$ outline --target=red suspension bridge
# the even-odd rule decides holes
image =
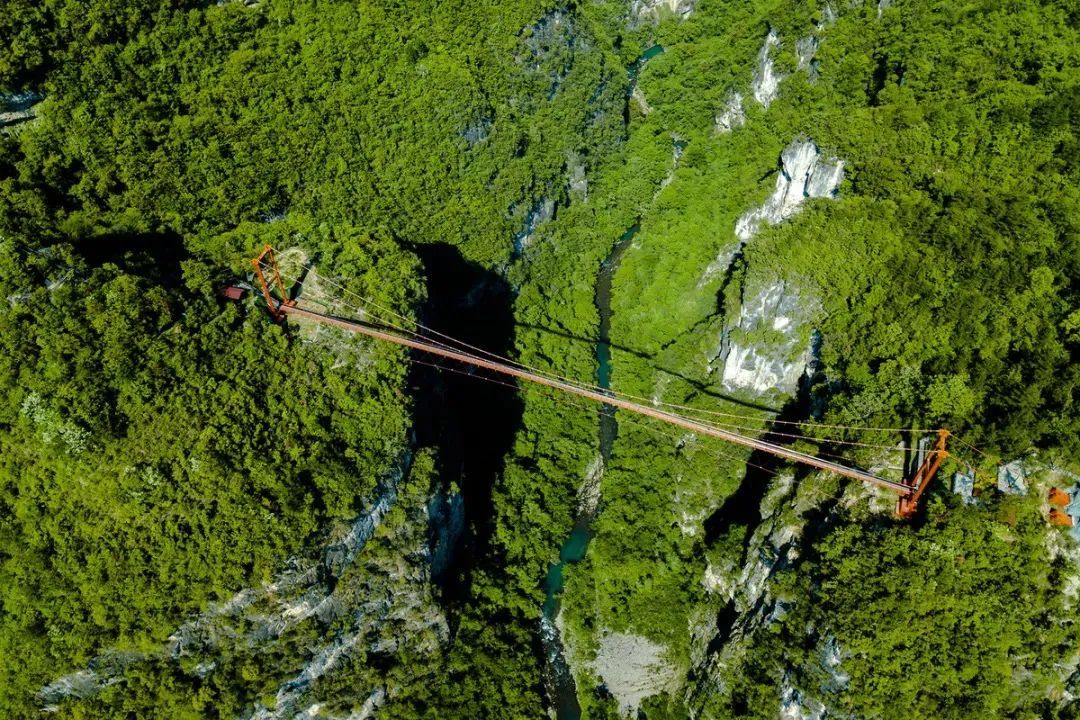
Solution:
[[[753,430],[747,426],[724,426],[657,407],[709,412],[669,403],[644,404],[643,398],[577,382],[494,354],[437,332],[359,296],[360,300],[399,321],[425,332],[417,332],[386,318],[375,318],[374,314],[361,308],[352,308],[379,322],[351,319],[302,307],[289,296],[272,247],[266,246],[261,254],[252,260],[261,293],[272,316],[279,321],[290,316],[309,320],[405,347],[436,357],[444,358],[538,385],[670,424],[698,434],[709,436],[786,460],[884,488],[898,495],[896,511],[900,517],[911,517],[917,510],[919,501],[949,453],[945,446],[951,434],[945,429],[936,430],[936,441],[910,476],[900,481],[887,479],[879,475],[772,442],[738,433],[729,428]],[[814,423],[773,421],[777,423],[799,426],[830,427]],[[874,447],[884,447],[855,442],[831,441],[837,444]],[[920,429],[892,428],[898,432],[928,432]],[[802,438],[798,433],[771,433],[775,435]],[[225,294],[237,298],[236,288],[230,288]],[[884,428],[845,428],[843,429],[888,430]],[[305,272],[314,273],[313,268],[305,267]],[[723,416],[729,413],[709,413]],[[345,292],[351,292],[338,285]]]

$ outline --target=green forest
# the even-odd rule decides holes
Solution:
[[[0,713],[9,718],[648,718],[1080,718],[1080,534],[1050,523],[1050,488],[1080,496],[1080,5],[1074,0],[632,0],[372,3],[341,0],[47,0],[0,0],[0,610]],[[274,319],[256,289],[235,303],[221,289],[257,286],[250,260],[273,246],[290,296],[335,316],[366,320],[365,312],[450,335],[521,364],[896,479],[905,475],[920,437],[949,428],[950,452],[914,519],[897,519],[889,492],[654,421],[471,369],[298,318]]]

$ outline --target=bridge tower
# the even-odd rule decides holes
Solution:
[[[295,301],[288,298],[273,250],[270,245],[265,245],[262,253],[251,261],[254,268],[269,311],[275,320],[280,320],[284,317],[285,307],[295,305]],[[264,271],[264,264],[268,264],[272,277],[273,286],[277,288],[280,300],[275,299],[271,290],[271,286]]]
[[[917,510],[920,498],[932,481],[944,459],[948,456],[946,445],[950,432],[944,429],[938,429],[937,438],[934,445],[911,478],[905,480],[905,484],[911,488],[910,494],[899,496],[895,513],[900,517],[906,519],[913,516]]]

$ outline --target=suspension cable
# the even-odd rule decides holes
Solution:
[[[665,402],[587,383],[546,371],[478,347],[428,327],[417,321],[402,315],[373,301],[335,281],[322,275],[312,266],[299,263],[301,267],[320,280],[356,298],[362,303],[373,306],[404,322],[449,341],[454,344],[477,352],[503,363],[513,365],[528,371],[583,388],[663,406],[711,415],[745,420],[749,416]],[[774,424],[833,429],[914,433],[932,431],[924,428],[884,428],[865,426],[834,425],[812,422],[788,421],[772,419],[767,421]],[[453,347],[380,317],[380,322],[396,329],[445,348]],[[346,304],[345,306],[374,317],[379,317],[368,310]],[[840,444],[858,444],[826,438],[822,441]],[[892,446],[861,444],[866,446],[893,450]],[[291,280],[302,284],[303,280],[293,276],[285,276]]]

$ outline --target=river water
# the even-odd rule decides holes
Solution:
[[[639,58],[632,63],[628,68],[628,75],[632,88],[642,67],[651,59],[663,53],[665,48],[658,44],[650,47],[643,51]]]
[[[566,660],[564,650],[556,624],[560,605],[559,598],[565,585],[564,570],[567,564],[584,559],[592,533],[591,528],[592,514],[579,514],[575,519],[573,528],[561,547],[559,562],[551,565],[545,579],[545,599],[541,624],[541,636],[546,658],[545,683],[558,720],[580,720],[581,711],[574,679]],[[603,389],[610,390],[611,370],[610,333],[612,280],[622,257],[638,230],[637,224],[624,233],[600,267],[594,299],[599,315],[598,335],[595,349],[597,362],[596,383]],[[604,405],[599,416],[598,441],[603,466],[609,461],[618,430],[614,406]]]
[[[559,599],[565,584],[564,571],[567,564],[578,562],[584,558],[592,535],[591,524],[594,517],[590,514],[578,514],[571,531],[560,549],[559,562],[551,565],[545,579],[545,597],[541,622],[541,637],[545,655],[544,680],[557,720],[580,720],[581,712],[575,682],[567,662],[562,642],[556,623],[560,606]],[[606,390],[610,390],[611,368],[610,333],[612,280],[624,253],[631,243],[640,226],[635,224],[622,235],[600,267],[596,287],[594,301],[599,315],[599,326],[595,352],[597,362],[596,381],[598,386]],[[599,417],[598,442],[602,464],[601,469],[609,462],[618,430],[614,407],[604,404]],[[628,97],[636,83],[640,71],[650,59],[664,52],[664,47],[654,44],[645,50],[627,69],[629,83],[627,91]]]

